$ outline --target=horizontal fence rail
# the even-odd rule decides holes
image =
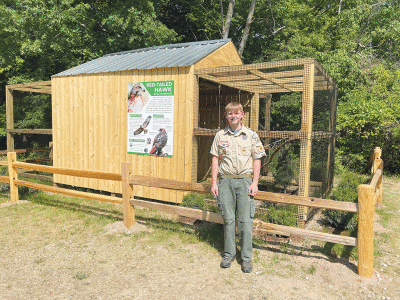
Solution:
[[[348,202],[343,202],[325,199],[308,197],[304,197],[292,195],[286,195],[267,192],[259,191],[254,199],[267,202],[294,205],[299,205],[303,206],[327,209],[332,209],[347,212],[358,212],[358,206],[356,203]],[[131,175],[129,183],[133,185],[139,185],[149,187],[154,187],[191,192],[206,193],[211,193],[211,183],[190,183],[171,180],[138,175]]]
[[[220,214],[202,210],[161,203],[135,199],[134,194],[134,186],[136,185],[199,193],[211,193],[211,183],[191,183],[132,174],[132,163],[123,162],[121,166],[121,174],[106,172],[86,170],[78,170],[48,166],[16,161],[16,152],[8,152],[8,161],[0,161],[0,165],[8,165],[9,176],[0,176],[0,182],[9,183],[11,202],[18,202],[18,185],[54,193],[112,203],[122,204],[124,225],[129,228],[135,223],[134,207],[139,206],[206,221],[223,224],[223,219]],[[255,220],[253,229],[262,232],[295,235],[318,240],[352,246],[358,246],[359,261],[358,266],[358,271],[361,276],[372,277],[373,267],[373,241],[374,235],[373,228],[375,208],[375,203],[382,203],[382,191],[383,163],[381,158],[381,150],[376,148],[372,157],[372,176],[370,184],[359,185],[359,203],[343,202],[318,198],[278,194],[260,191],[255,198],[257,200],[276,203],[337,210],[345,212],[359,213],[358,230],[357,238],[326,233],[268,223],[259,220]],[[71,176],[118,181],[122,181],[122,198],[79,191],[46,185],[18,179],[17,169],[31,170]]]

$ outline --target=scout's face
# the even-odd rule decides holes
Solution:
[[[244,112],[241,110],[237,110],[235,111],[231,111],[225,112],[225,116],[228,122],[231,127],[233,126],[234,127],[239,125],[244,116]]]

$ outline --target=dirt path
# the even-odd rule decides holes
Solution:
[[[0,207],[0,221],[2,225],[0,231],[0,299],[197,299],[400,299],[400,246],[399,242],[400,214],[400,179],[385,179],[384,206],[378,210],[376,224],[377,240],[374,275],[371,280],[358,276],[356,262],[341,258],[332,259],[323,254],[323,243],[307,240],[294,239],[287,244],[283,244],[278,241],[259,242],[254,250],[254,271],[249,274],[242,273],[237,262],[229,269],[219,268],[221,244],[212,234],[221,229],[217,226],[205,232],[189,226],[183,228],[164,221],[164,217],[142,210],[136,226],[130,230],[124,229],[121,221],[115,222],[106,217],[99,222],[99,215],[86,211],[66,210],[36,203]]]

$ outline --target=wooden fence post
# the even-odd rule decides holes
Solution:
[[[375,212],[374,189],[372,186],[364,184],[358,186],[358,204],[359,208],[358,233],[358,272],[360,276],[371,278],[373,274],[374,246],[374,216]]]
[[[9,152],[7,153],[8,163],[8,168],[10,183],[10,198],[11,203],[17,202],[19,200],[18,189],[18,185],[14,184],[14,180],[18,179],[17,176],[17,169],[13,167],[13,162],[17,161],[16,160],[16,152]]]
[[[135,219],[134,208],[130,203],[131,198],[135,197],[134,196],[134,192],[132,187],[129,183],[130,176],[132,168],[132,163],[124,162],[123,161],[121,165],[122,177],[122,186],[123,208],[123,216],[124,226],[128,228],[129,229],[135,223]]]

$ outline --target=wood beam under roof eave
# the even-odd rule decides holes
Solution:
[[[269,81],[281,87],[282,88],[286,89],[290,92],[294,92],[284,84],[277,82],[274,77],[271,76],[266,73],[264,73],[258,70],[249,70],[250,73],[259,77],[262,79],[264,79]]]
[[[40,88],[36,88],[20,87],[14,87],[10,89],[13,90],[15,90],[29,92],[40,93],[49,94],[53,93],[51,91],[51,87],[50,89],[46,88],[47,89]]]
[[[194,71],[194,74],[199,75],[204,74],[208,74],[240,71],[252,70],[267,69],[283,67],[301,66],[310,63],[316,60],[310,56],[306,58],[292,59],[281,61],[268,62],[252,64],[244,65],[226,66],[222,67],[212,68],[198,69]]]
[[[202,75],[198,75],[199,77],[216,83],[227,86],[233,88],[245,91],[251,93],[256,93],[253,89],[249,89],[249,88],[243,85],[238,85],[234,83],[224,82],[220,82],[219,83],[218,78],[208,75],[204,74],[200,74]]]

